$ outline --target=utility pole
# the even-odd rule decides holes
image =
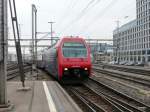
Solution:
[[[35,20],[36,16],[35,18],[37,11],[37,10],[34,4],[32,4],[32,59],[34,64],[35,62],[35,56],[36,58],[35,53],[35,45],[36,41],[35,43],[36,34],[36,30],[35,32],[36,28],[36,18]]]
[[[32,41],[33,49],[32,47],[33,56],[32,54],[33,58],[32,71],[33,74],[33,69],[35,69],[37,74],[37,80],[38,78],[38,71],[36,65],[37,67],[37,10],[35,5],[33,3],[32,6]]]
[[[34,6],[32,4],[32,48],[31,46],[32,50],[32,63],[34,63],[34,26],[33,28],[34,24],[34,15],[33,17],[34,13],[34,7],[33,9]]]
[[[25,50],[26,48],[24,46],[23,51],[23,63],[25,63]]]
[[[37,65],[37,10],[35,6],[35,62],[36,60],[35,64]]]
[[[6,108],[7,104],[7,91],[6,93],[7,89],[6,87],[7,71],[7,66],[6,68],[7,64],[6,64],[7,62],[7,39],[8,35],[6,34],[8,34],[7,30],[8,32],[7,27],[8,29],[7,22],[7,0],[0,0],[0,110],[1,112],[1,108]]]
[[[121,51],[120,47],[121,43],[121,39],[119,34],[120,30],[119,32],[120,28],[120,21],[119,18],[116,22],[117,26],[117,38],[116,36],[117,40],[117,44],[116,48],[117,46],[116,51],[117,60],[118,62],[117,61],[118,65],[120,63],[121,55]],[[122,19],[126,19],[130,16],[126,16]]]
[[[24,24],[20,24],[18,25],[19,29],[19,34],[21,40],[21,25],[22,25]],[[25,47],[23,48],[23,52],[22,55],[23,53],[22,59],[24,65],[25,62],[24,55],[25,57],[24,53]]]
[[[120,61],[120,40],[119,33],[120,21],[118,21],[120,20],[116,21],[117,25],[117,50],[116,48],[118,62],[117,62],[119,65]]]
[[[53,43],[53,23],[56,23],[54,22],[47,22],[51,24],[51,46]]]

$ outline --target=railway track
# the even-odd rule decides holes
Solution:
[[[84,83],[84,85],[90,89],[91,90],[100,95],[102,95],[106,98],[111,102],[115,104],[117,107],[121,109],[125,112],[150,112],[150,106],[140,102],[133,98],[125,94],[110,87],[100,82],[95,79],[90,78],[89,80]]]
[[[118,72],[114,70],[102,69],[98,67],[93,67],[93,70],[99,73],[106,74],[110,76],[115,77],[122,79],[131,81],[142,85],[147,86],[149,87],[150,85],[150,77],[148,76],[138,75],[130,73],[126,74],[128,73],[122,72]]]
[[[17,66],[18,65],[13,64],[15,65],[8,66],[7,72],[8,70],[7,75],[7,80],[10,80],[18,76],[19,74],[19,70]],[[25,73],[31,70],[31,66],[25,64],[24,67],[24,71]]]
[[[83,104],[86,108],[86,112],[88,111],[89,112],[123,112],[122,110],[118,108],[115,104],[112,103],[106,98],[102,95],[100,95],[94,92],[94,91],[83,85],[79,87],[73,87],[75,86],[69,87],[69,89],[74,96],[78,98]]]
[[[84,105],[86,108],[86,112],[148,112],[150,111],[150,107],[147,105],[136,100],[137,99],[132,98],[129,96],[125,95],[125,94],[115,90],[114,89],[107,86],[94,79],[90,78],[89,80],[84,83],[82,84],[84,85],[76,86],[71,86],[67,87],[67,91],[71,91],[71,95],[73,94],[74,96],[72,97],[78,97],[76,98],[82,102],[82,106]]]
[[[12,64],[7,64],[7,70],[11,70],[17,68],[17,63],[10,63]]]
[[[7,71],[15,69],[19,68],[18,67],[17,63],[9,63],[11,64],[7,64]],[[25,64],[23,65],[24,67],[29,66],[28,64]]]
[[[119,65],[120,66],[116,65],[110,65],[106,64],[108,65],[104,64],[104,65],[95,64],[92,66],[100,67],[100,68],[104,67],[110,69],[121,71],[128,72],[129,73],[133,73],[137,74],[150,76],[150,72],[149,68],[143,68],[145,67],[141,68],[143,67],[138,67],[136,68],[131,66],[127,66]]]

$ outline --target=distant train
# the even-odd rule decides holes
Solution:
[[[42,62],[41,66],[52,75],[57,79],[60,81],[62,80],[74,78],[81,79],[85,79],[91,76],[91,64],[90,49],[83,38],[75,37],[64,37],[58,41],[56,45],[48,49],[43,53],[42,58]]]

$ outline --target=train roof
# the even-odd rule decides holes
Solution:
[[[66,40],[70,41],[68,40],[72,41],[70,40],[76,41],[80,41],[85,42],[85,39],[83,37],[75,36],[64,36],[66,37],[62,37],[60,40],[56,41],[58,42],[56,43],[51,46],[47,48],[48,49],[43,51],[45,52],[49,49],[54,48],[56,48],[60,46],[62,41],[68,41]]]
[[[62,38],[56,43],[55,47],[59,47],[62,41],[68,41],[66,40],[70,41],[72,40],[73,41],[86,41],[82,38],[84,37],[72,36],[66,36]]]

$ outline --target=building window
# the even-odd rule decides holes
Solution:
[[[146,51],[144,49],[142,52],[142,55],[145,55]]]
[[[131,55],[130,60],[133,61],[133,57]]]
[[[142,60],[141,59],[140,55],[139,57],[138,55],[138,61]]]
[[[150,56],[148,56],[148,62],[150,62]]]
[[[150,54],[150,50],[149,51],[148,49],[147,54]]]

